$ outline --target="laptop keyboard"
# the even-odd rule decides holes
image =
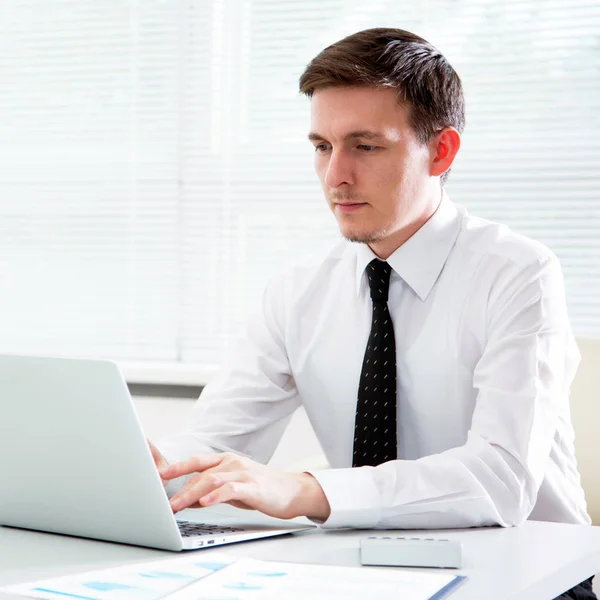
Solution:
[[[220,534],[226,534],[247,531],[243,528],[237,528],[214,525],[178,520],[177,523],[182,537],[210,536]]]

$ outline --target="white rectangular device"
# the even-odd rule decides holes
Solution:
[[[460,542],[443,539],[412,537],[372,536],[361,540],[360,549],[360,561],[362,565],[424,567],[449,568],[460,568],[462,564],[462,548]]]
[[[116,364],[110,361],[0,355],[0,525],[57,533],[175,551],[193,549],[284,534],[309,529],[311,525],[296,525],[274,519],[270,521],[262,515],[253,522],[252,511],[238,511],[246,517],[224,517],[209,508],[198,510],[203,522],[176,520],[154,463],[126,384]]]

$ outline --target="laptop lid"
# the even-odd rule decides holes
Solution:
[[[182,550],[182,538],[154,464],[125,382],[117,366],[110,361],[0,355],[0,524],[51,532],[171,550]]]

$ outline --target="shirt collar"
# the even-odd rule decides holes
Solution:
[[[459,233],[461,222],[459,209],[450,199],[444,190],[439,207],[429,220],[410,238],[391,255],[387,260],[393,270],[409,285],[422,301],[426,300],[442,270]],[[367,244],[357,244],[357,251],[356,290],[358,295],[363,284],[363,277],[364,271],[369,262],[377,257],[372,251]]]

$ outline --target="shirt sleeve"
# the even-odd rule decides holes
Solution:
[[[300,405],[285,348],[284,333],[283,279],[279,278],[271,283],[265,290],[261,309],[249,319],[245,334],[241,338],[227,361],[204,389],[199,399],[195,404],[186,427],[179,433],[159,442],[157,447],[170,463],[177,462],[198,454],[231,451],[251,458],[262,463],[267,463],[274,451],[294,410]],[[185,478],[178,478],[167,487],[168,494],[172,494],[183,485]]]
[[[506,268],[490,291],[487,318],[487,340],[481,357],[474,370],[473,384],[478,394],[467,441],[463,446],[413,461],[397,460],[373,467],[311,471],[322,487],[330,503],[331,513],[323,527],[390,528],[454,528],[492,525],[511,526],[521,524],[532,511],[545,471],[560,415],[568,404],[568,390],[580,357],[568,321],[561,268],[556,258],[551,255],[523,268]]]

